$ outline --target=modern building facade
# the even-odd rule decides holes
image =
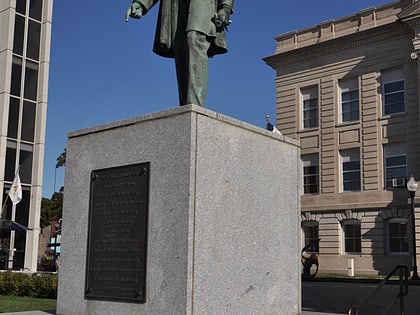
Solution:
[[[412,175],[420,181],[420,80],[420,2],[415,0],[401,0],[385,5],[366,9],[349,16],[324,22],[312,27],[277,36],[275,55],[265,58],[266,63],[276,70],[276,126],[284,135],[300,140],[302,165],[302,247],[313,242],[312,250],[319,255],[320,271],[346,273],[352,263],[356,274],[387,274],[398,264],[406,264],[411,267],[413,250],[410,200],[406,185],[407,179]],[[420,200],[416,198],[416,224],[417,254],[420,252]]]
[[[49,63],[50,55],[51,24],[53,0],[0,0],[0,189],[4,192],[1,196],[2,205],[5,205],[4,218],[11,219],[12,203],[6,197],[15,176],[19,171],[23,193],[23,198],[16,208],[16,221],[30,228],[30,231],[17,231],[15,238],[15,251],[13,269],[36,271],[37,267],[40,211],[45,134],[47,105]],[[0,269],[7,269],[7,264],[10,236],[10,231],[2,230],[0,234]]]

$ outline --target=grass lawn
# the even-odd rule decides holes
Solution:
[[[11,312],[29,311],[36,310],[54,310],[56,307],[56,299],[45,299],[24,297],[8,296],[0,295],[0,313]]]

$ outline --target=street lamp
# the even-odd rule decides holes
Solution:
[[[417,183],[414,177],[412,175],[407,183],[407,187],[411,199],[411,203],[412,233],[413,255],[413,274],[411,279],[414,280],[420,280],[419,276],[417,272],[417,264],[416,243],[416,238],[415,217],[415,206],[414,201],[415,195],[417,188]]]

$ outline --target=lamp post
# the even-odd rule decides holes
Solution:
[[[415,217],[415,206],[414,201],[415,195],[417,188],[417,183],[414,177],[412,175],[407,183],[407,187],[411,199],[411,203],[412,233],[413,255],[413,274],[411,280],[420,280],[419,276],[417,272],[417,264],[416,243],[416,238]]]

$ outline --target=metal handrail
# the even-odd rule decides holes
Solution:
[[[360,304],[349,309],[348,315],[359,315],[359,311],[362,305],[367,303],[373,299],[373,298],[395,273],[399,270],[399,293],[396,297],[394,301],[387,307],[381,315],[385,315],[395,304],[399,299],[400,303],[400,315],[404,315],[405,311],[405,307],[404,298],[408,293],[408,281],[409,273],[407,265],[397,265],[388,276],[387,276],[380,282],[372,293]]]

